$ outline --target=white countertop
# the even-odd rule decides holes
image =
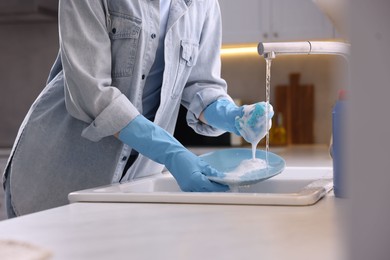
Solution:
[[[27,242],[46,249],[53,253],[53,259],[235,259],[340,259],[343,252],[340,216],[344,201],[334,197],[333,192],[329,194],[313,206],[263,206],[217,205],[127,203],[77,203],[13,219],[0,222],[0,239],[11,239]]]
[[[56,259],[233,259],[319,259],[328,260],[339,259],[341,241],[336,213],[341,206],[342,201],[336,200],[331,194],[314,205],[302,207],[255,206],[205,205],[173,204],[102,203],[78,203],[10,220],[0,222],[0,239],[11,239],[28,242],[51,251]]]

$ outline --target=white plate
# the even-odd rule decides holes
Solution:
[[[240,186],[253,184],[270,178],[282,172],[285,167],[285,163],[284,159],[274,153],[268,152],[268,167],[256,170],[252,170],[240,175],[231,174],[240,164],[244,160],[252,159],[252,150],[245,148],[233,148],[229,149],[225,149],[214,151],[200,156],[213,167],[219,171],[226,174],[223,178],[208,176],[209,179],[213,181],[231,186]],[[262,150],[256,150],[256,158],[266,160],[266,152]]]

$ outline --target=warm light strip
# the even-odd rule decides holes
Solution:
[[[221,55],[232,55],[249,54],[258,54],[256,45],[251,47],[223,47],[221,50]]]

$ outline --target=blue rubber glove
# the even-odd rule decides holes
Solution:
[[[227,99],[219,99],[212,103],[205,109],[203,114],[208,124],[216,128],[230,132],[243,137],[247,142],[252,143],[260,141],[271,127],[271,119],[274,114],[272,106],[269,103],[268,110],[268,116],[269,120],[268,129],[266,129],[266,117],[265,119],[266,106],[266,102],[261,102],[250,105],[246,105],[239,107]]]
[[[145,118],[144,116],[139,115],[129,123],[126,127],[122,129],[119,135],[119,139],[143,155],[159,163],[164,164],[176,180],[180,188],[184,191],[226,191],[230,188],[227,186],[210,181],[206,176],[222,177],[226,174],[220,172],[213,168],[203,160],[188,150],[177,141],[173,136],[163,129]]]
[[[243,107],[239,107],[230,101],[225,99],[220,99],[215,101],[205,108],[203,114],[208,124],[216,128],[229,132],[234,133],[239,136],[241,135],[235,125],[236,117],[241,118],[244,114]]]

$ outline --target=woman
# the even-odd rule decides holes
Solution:
[[[184,147],[172,136],[181,103],[188,109],[187,122],[197,132],[204,135],[215,136],[227,131],[241,134],[236,121],[244,115],[243,107],[237,107],[227,93],[225,81],[220,78],[220,59],[221,25],[220,12],[217,0],[64,0],[59,2],[59,29],[60,51],[51,71],[45,88],[31,107],[19,131],[3,177],[9,218],[67,204],[67,194],[73,191],[130,180],[160,173],[166,165],[183,191],[226,191],[229,187],[209,181],[207,175],[222,175]],[[257,117],[258,122],[263,123],[265,117]]]

